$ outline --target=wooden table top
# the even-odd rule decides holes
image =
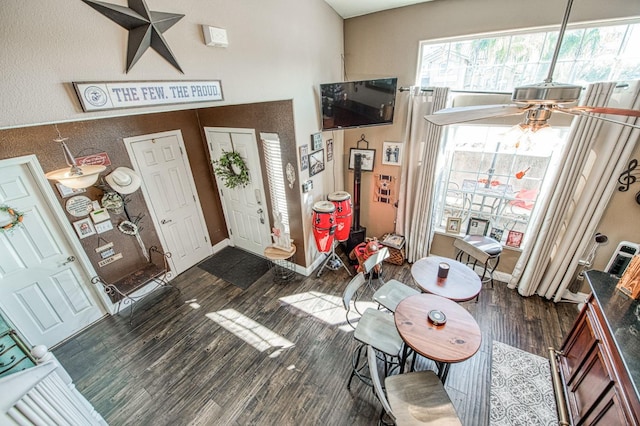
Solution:
[[[472,299],[478,295],[482,287],[481,279],[474,270],[460,262],[455,260],[438,256],[429,256],[416,261],[411,268],[411,273],[418,286],[425,292],[435,294],[458,302]],[[438,277],[438,267],[441,262],[447,263],[450,267],[448,277],[443,279]]]
[[[291,244],[292,248],[290,252],[270,245],[264,250],[264,254],[268,259],[273,260],[286,260],[290,258],[295,254],[296,250],[296,246],[293,244]]]
[[[399,333],[406,344],[419,354],[432,360],[447,363],[453,363],[465,360],[472,356],[479,350],[481,342],[481,332],[479,326],[473,317],[465,308],[453,301],[437,295],[423,293],[407,297],[399,303],[394,314],[395,323]],[[446,317],[446,324],[435,326],[428,318],[428,312],[435,309],[442,311]]]

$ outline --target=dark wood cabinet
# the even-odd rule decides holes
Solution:
[[[561,376],[566,404],[573,425],[638,425],[638,412],[634,411],[634,406],[638,405],[637,395],[630,382],[626,371],[598,303],[592,295],[580,314],[572,330],[563,343],[558,360],[559,371]]]

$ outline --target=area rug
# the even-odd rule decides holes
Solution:
[[[549,363],[548,359],[518,349],[500,342],[494,341],[491,361],[490,426],[515,425],[557,425],[558,421]]]
[[[267,259],[255,255],[239,248],[228,246],[217,253],[201,262],[198,266],[209,273],[230,283],[244,290],[264,275],[269,269],[269,263]]]

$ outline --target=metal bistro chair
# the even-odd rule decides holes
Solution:
[[[493,289],[494,281],[493,275],[499,263],[502,250],[502,246],[497,240],[484,236],[469,235],[463,238],[456,238],[454,242],[454,247],[458,250],[455,259],[468,265],[472,264],[471,268],[475,270],[475,268],[478,264],[483,265],[483,270],[481,278],[482,283],[490,282]],[[462,259],[466,256],[466,261]]]
[[[371,383],[370,378],[365,375],[363,371],[366,367],[366,354],[362,353],[368,344],[373,346],[380,352],[385,364],[385,372],[390,371],[394,364],[399,365],[402,353],[403,341],[398,332],[392,315],[374,308],[367,308],[361,316],[357,323],[352,322],[350,315],[352,303],[355,310],[359,312],[356,307],[357,291],[365,284],[366,280],[363,273],[358,273],[348,284],[343,293],[343,302],[346,313],[347,322],[354,330],[353,338],[361,343],[352,355],[352,370],[346,389],[350,389],[352,378],[356,376],[370,387]],[[392,363],[394,358],[398,361]]]
[[[450,426],[462,424],[456,413],[455,409],[443,385],[434,372],[430,371],[422,371],[395,375],[384,378],[384,389],[377,365],[375,349],[368,345],[367,350],[369,369],[374,391],[383,408],[379,422],[384,424],[384,414],[391,418],[394,424],[399,426],[408,425],[419,425]]]
[[[398,304],[405,298],[415,294],[419,294],[419,291],[401,282],[394,279],[391,279],[375,292],[373,296],[373,300],[388,310],[394,313]]]
[[[368,277],[367,282],[369,288],[375,292],[376,289],[373,287],[372,282],[374,276],[377,272],[377,278],[380,284],[384,284],[382,277],[382,272],[383,270],[382,265],[385,259],[390,257],[389,251],[387,247],[383,247],[373,254],[362,263],[364,274]]]

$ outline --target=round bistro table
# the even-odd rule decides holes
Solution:
[[[455,260],[438,256],[429,256],[416,261],[411,268],[411,273],[413,278],[419,287],[425,292],[435,294],[457,302],[467,301],[472,299],[478,295],[482,287],[482,283],[480,277],[471,269],[462,263]],[[447,278],[438,278],[438,267],[441,262],[446,263],[450,266]]]
[[[395,324],[400,335],[406,344],[401,365],[404,367],[408,352],[407,345],[418,354],[436,362],[438,369],[438,376],[444,384],[448,374],[450,364],[463,361],[471,357],[479,350],[481,342],[481,332],[479,326],[473,317],[464,307],[453,301],[437,295],[422,293],[405,298],[397,306],[394,315]],[[441,325],[435,325],[428,317],[430,310],[440,310],[446,317],[446,322]],[[412,366],[415,362],[415,355]]]

